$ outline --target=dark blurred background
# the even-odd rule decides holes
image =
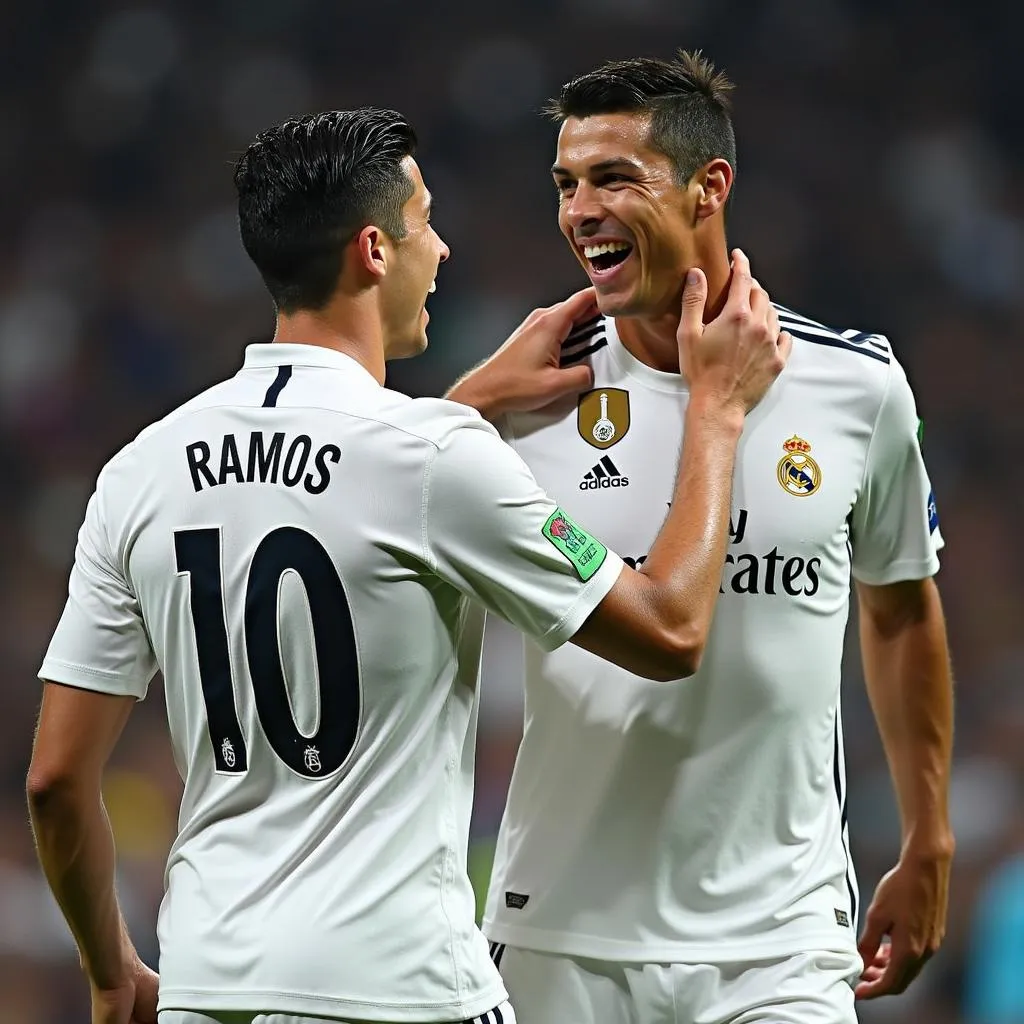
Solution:
[[[50,1],[4,5],[0,17],[0,362],[0,646],[8,680],[0,731],[0,1024],[70,1024],[88,1019],[87,996],[72,945],[35,864],[22,793],[39,687],[33,678],[64,599],[75,534],[98,468],[142,426],[239,365],[244,345],[272,331],[272,308],[236,237],[231,165],[256,131],[292,114],[367,103],[395,106],[410,115],[422,135],[421,162],[437,203],[435,223],[454,251],[439,277],[427,356],[392,368],[390,385],[420,395],[440,394],[460,371],[494,349],[527,311],[586,283],[556,231],[554,191],[548,178],[555,132],[535,111],[563,80],[605,59],[701,47],[734,78],[739,172],[730,239],[751,253],[756,274],[778,300],[827,323],[887,333],[916,387],[947,546],[941,576],[958,678],[958,737],[951,809],[959,842],[946,946],[906,996],[862,1008],[864,1021],[988,1024],[1024,1023],[1024,686],[1024,547],[1022,543],[1024,416],[1024,59],[1024,8],[998,0],[907,2],[892,0],[766,0],[757,4],[680,0],[522,0],[496,4],[231,0]],[[139,947],[152,958],[164,854],[174,831],[179,784],[166,739],[159,685],[131,719],[108,780],[107,797],[119,844],[121,896]],[[853,644],[845,700],[853,843],[865,896],[898,855],[899,833],[885,765],[864,694]],[[488,659],[481,724],[474,863],[484,874],[521,725],[516,641],[498,628]]]

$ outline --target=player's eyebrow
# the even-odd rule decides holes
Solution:
[[[615,169],[624,169],[639,173],[642,169],[639,164],[626,156],[612,158],[590,165],[587,170],[590,175],[603,173]],[[556,176],[573,177],[572,173],[567,169],[555,163],[551,169],[551,175]]]

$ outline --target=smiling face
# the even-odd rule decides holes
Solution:
[[[416,162],[411,156],[402,160],[402,167],[414,186],[413,194],[402,209],[406,232],[404,238],[391,240],[396,263],[382,281],[382,307],[384,319],[387,359],[405,358],[419,354],[427,347],[426,328],[429,318],[425,305],[428,293],[432,292],[439,264],[448,258],[449,249],[433,228],[430,219],[432,201]]]
[[[679,185],[671,159],[649,145],[650,115],[626,113],[566,118],[559,133],[556,163],[551,170],[559,193],[559,226],[596,289],[601,310],[608,315],[653,317],[676,308],[686,270],[698,264],[694,234],[700,221],[697,210],[703,194],[697,174],[687,185]]]

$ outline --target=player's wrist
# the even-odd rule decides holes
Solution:
[[[80,958],[82,968],[88,980],[91,990],[95,993],[111,992],[119,990],[131,984],[137,973],[137,967],[141,962],[133,948],[130,953],[123,950],[119,957],[103,964],[92,964],[84,957]]]
[[[144,965],[127,931],[127,927],[122,917],[119,924],[119,936],[116,947],[110,946],[100,951],[93,951],[95,955],[91,957],[87,951],[80,949],[79,954],[80,964],[94,992],[116,991],[131,983]]]
[[[705,428],[711,426],[738,437],[742,433],[746,412],[744,406],[734,398],[725,396],[711,389],[691,391],[690,401],[687,408],[687,420],[702,424]]]
[[[955,838],[948,821],[937,818],[933,820],[921,821],[906,829],[901,852],[901,861],[951,861],[955,851]]]
[[[477,410],[485,420],[492,422],[504,414],[505,409],[503,399],[495,394],[492,388],[474,378],[471,374],[451,388],[444,397],[447,399],[468,406]]]

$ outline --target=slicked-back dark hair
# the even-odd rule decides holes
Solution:
[[[345,247],[367,224],[376,224],[397,240],[406,235],[402,210],[415,188],[401,166],[402,159],[415,153],[417,141],[414,130],[401,114],[392,110],[367,107],[345,111],[329,111],[294,119],[260,133],[235,165],[234,180],[238,196],[238,218],[243,245],[259,271],[280,312],[324,308],[337,287]]]
[[[680,185],[688,182],[695,172],[714,159],[721,157],[736,169],[735,137],[730,114],[730,97],[733,83],[698,51],[679,50],[674,60],[643,57],[609,62],[566,83],[557,97],[548,103],[544,111],[557,121],[606,114],[626,113],[651,114],[650,145],[671,159]]]

